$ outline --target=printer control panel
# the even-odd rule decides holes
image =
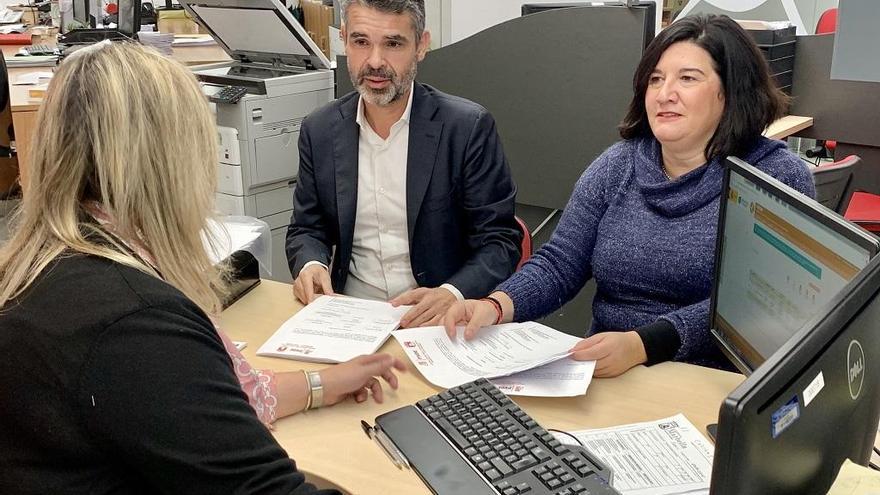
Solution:
[[[238,102],[247,92],[247,88],[242,86],[231,86],[225,86],[209,96],[209,100],[215,103],[234,104]]]

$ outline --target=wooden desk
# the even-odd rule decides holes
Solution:
[[[803,116],[787,115],[774,122],[765,130],[764,134],[767,138],[780,140],[798,132],[813,125],[813,118]]]
[[[43,100],[29,98],[28,90],[33,86],[17,85],[11,83],[22,75],[27,73],[52,71],[54,67],[29,67],[27,68],[8,68],[10,91],[10,96],[13,124],[15,132],[19,169],[23,167],[28,161],[33,132],[35,128],[37,112]],[[197,65],[231,60],[219,45],[208,45],[206,46],[186,46],[173,48],[173,58],[187,65]],[[21,46],[13,45],[3,45],[2,50],[3,54],[10,57],[19,52]]]
[[[364,419],[372,423],[375,417],[392,409],[410,404],[442,390],[429,384],[416,370],[401,375],[400,390],[386,394],[385,404],[347,402],[283,419],[275,424],[274,436],[304,471],[330,481],[351,493],[364,494],[429,494],[428,490],[413,471],[397,469],[361,429],[359,420]],[[594,379],[586,396],[574,398],[512,398],[545,427],[567,430],[603,427],[657,419],[683,412],[699,429],[716,421],[721,401],[743,379],[742,375],[678,363],[666,363],[647,368],[640,366],[615,379]],[[326,366],[280,359],[255,356],[256,350],[281,324],[302,306],[294,301],[290,285],[264,280],[253,291],[224,311],[221,318],[221,326],[234,339],[249,342],[244,353],[255,367],[279,370],[317,369]],[[410,364],[393,337],[381,349],[403,359]]]

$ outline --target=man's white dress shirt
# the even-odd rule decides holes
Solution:
[[[418,286],[413,276],[409,250],[406,195],[407,160],[409,139],[409,122],[412,105],[413,89],[411,85],[406,107],[400,119],[392,125],[388,138],[384,139],[377,134],[366,119],[363,98],[359,99],[356,121],[359,126],[358,175],[357,203],[350,265],[344,293],[354,297],[378,300],[389,300]],[[464,300],[460,291],[450,284],[442,284],[459,300]],[[303,268],[319,262],[309,261]]]

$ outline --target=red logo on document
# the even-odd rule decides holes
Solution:
[[[277,347],[276,352],[288,352],[288,351],[304,355],[309,355],[315,350],[313,346],[306,345],[290,344],[282,344]]]

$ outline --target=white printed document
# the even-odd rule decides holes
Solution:
[[[613,474],[612,486],[625,495],[709,494],[714,447],[683,414],[660,420],[608,428],[569,432],[589,450],[611,467]],[[577,444],[569,435],[554,433],[561,443]]]
[[[18,75],[12,82],[13,85],[34,85],[47,83],[53,76],[53,72],[45,71],[39,72],[32,72]]]
[[[494,378],[489,380],[503,392],[508,395],[543,397],[570,397],[584,395],[591,381],[595,367],[595,361],[578,361],[568,357],[534,368],[503,377]]]
[[[410,306],[393,307],[390,303],[342,296],[329,296],[323,295],[306,306],[283,324],[257,351],[257,355],[279,357],[305,361],[335,363],[347,361],[357,356],[376,352],[395,328],[399,326],[400,318],[409,310]]]
[[[459,327],[455,340],[450,340],[443,327],[428,327],[400,330],[393,333],[409,358],[426,379],[437,386],[449,388],[481,378],[492,378],[506,376],[543,365],[569,355],[569,351],[580,339],[534,322],[489,326],[482,328],[473,340],[465,341],[463,337],[464,327]]]

